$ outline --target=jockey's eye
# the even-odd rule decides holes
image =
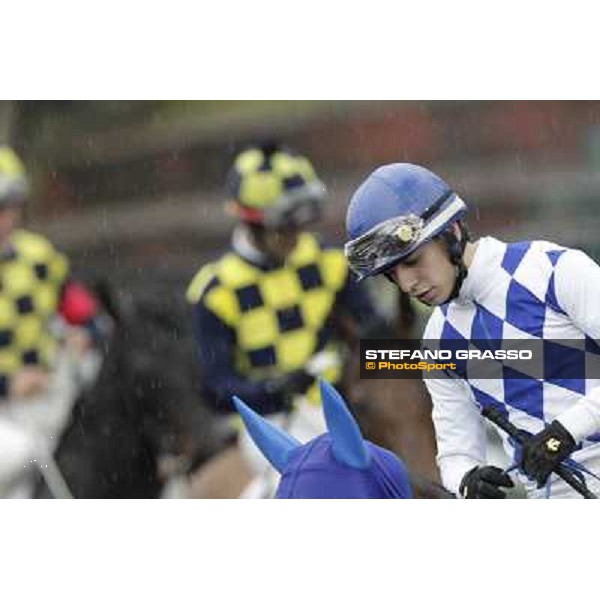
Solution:
[[[423,248],[419,248],[413,252],[407,257],[403,260],[401,264],[408,266],[415,266],[418,262],[423,253]]]

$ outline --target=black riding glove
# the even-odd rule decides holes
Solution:
[[[292,408],[292,402],[295,395],[304,393],[314,381],[314,377],[310,375],[305,371],[301,369],[270,379],[265,382],[265,388],[269,394],[280,396],[282,404],[280,410],[287,411]]]
[[[285,376],[287,389],[291,394],[301,394],[305,393],[315,380],[313,376],[309,374],[304,370],[300,369],[290,373]]]
[[[314,381],[314,377],[308,374],[305,370],[299,369],[269,380],[266,384],[269,391],[274,393],[299,394],[304,393]]]
[[[576,443],[569,431],[555,420],[540,432],[524,441],[522,445],[522,460],[520,466],[523,472],[538,483],[538,488],[543,486],[554,469],[566,458],[571,454],[576,447]]]
[[[512,480],[503,470],[498,467],[492,466],[480,466],[472,469],[466,473],[461,482],[459,489],[460,495],[467,499],[503,499],[507,497],[505,491],[498,488],[505,487],[511,488],[515,485]]]

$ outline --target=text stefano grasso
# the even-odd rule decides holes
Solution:
[[[460,349],[454,350],[433,350],[425,349],[421,350],[389,349],[366,349],[364,357],[367,360],[451,360],[455,359],[462,360],[531,360],[533,357],[533,352],[527,349],[517,350],[512,349],[482,350],[473,349],[465,350]]]

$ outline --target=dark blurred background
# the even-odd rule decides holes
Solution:
[[[410,161],[428,166],[447,179],[472,207],[469,224],[477,235],[494,234],[506,239],[543,238],[584,248],[597,258],[600,253],[598,195],[600,188],[600,101],[66,101],[4,101],[0,103],[0,141],[12,144],[22,155],[33,177],[35,193],[29,209],[29,227],[44,233],[69,254],[76,270],[128,279],[153,277],[156,269],[184,284],[205,259],[225,248],[233,222],[223,213],[223,179],[232,158],[246,143],[277,138],[309,156],[331,191],[330,207],[322,228],[329,237],[342,243],[345,206],[353,189],[373,168],[385,162]]]

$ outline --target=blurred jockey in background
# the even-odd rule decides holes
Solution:
[[[48,455],[56,445],[65,426],[78,390],[78,378],[74,368],[91,346],[98,324],[98,310],[96,302],[83,286],[69,279],[69,261],[42,236],[19,228],[30,187],[24,166],[12,149],[0,146],[0,497],[24,497],[32,492],[31,473],[34,468],[45,469]]]
[[[345,318],[352,322],[358,335],[364,335],[366,328],[377,327],[380,321],[365,292],[357,287],[350,273],[342,250],[324,245],[306,228],[321,218],[327,196],[326,190],[308,159],[288,149],[274,144],[248,148],[237,156],[227,178],[228,210],[239,222],[233,233],[231,249],[219,259],[204,266],[192,280],[187,293],[188,301],[194,305],[194,329],[206,395],[218,411],[233,412],[232,395],[237,394],[260,415],[268,415],[303,442],[325,430],[319,405],[316,375],[336,384],[341,377],[342,349],[336,327]],[[253,469],[257,473],[264,469],[265,459],[257,452],[246,433],[242,432],[240,441]]]

